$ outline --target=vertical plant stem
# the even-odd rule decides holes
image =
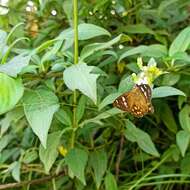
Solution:
[[[74,34],[74,64],[78,64],[78,0],[73,0],[73,13],[74,11],[73,18]],[[74,103],[73,110],[73,128],[71,140],[71,148],[75,147],[74,146],[75,140],[75,132],[77,127],[76,110],[77,98],[76,89],[73,94],[73,105]]]
[[[53,178],[52,181],[53,190],[57,190],[56,183],[55,182],[55,178]]]

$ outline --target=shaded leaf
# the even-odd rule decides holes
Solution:
[[[115,38],[107,42],[101,43],[96,43],[85,46],[82,50],[80,56],[80,61],[82,61],[86,58],[90,56],[96,52],[103,49],[109,48],[114,44],[120,41],[120,40],[122,36],[123,35],[120,35]]]
[[[176,134],[176,138],[177,144],[183,157],[185,156],[185,153],[188,147],[190,139],[190,133],[188,131],[182,130],[180,131]]]
[[[171,45],[169,49],[169,56],[173,56],[175,53],[180,52],[185,52],[188,48],[190,44],[190,27],[186,27],[186,28],[182,30],[174,40]]]
[[[49,171],[54,163],[58,155],[58,148],[60,141],[60,140],[62,133],[61,131],[57,131],[57,132],[52,133],[48,135],[47,142],[46,150],[42,145],[40,145],[39,152],[40,159],[43,163],[45,168],[45,172],[48,173],[49,173]]]
[[[38,90],[34,90],[26,91],[23,100],[24,111],[27,119],[32,128],[33,132],[37,135],[41,142],[44,147],[46,147],[46,144],[48,132],[53,118],[54,113],[58,110],[59,106],[58,98],[57,97],[53,92],[43,89],[36,89]]]
[[[189,105],[185,105],[182,109],[179,114],[179,118],[180,124],[184,131],[185,130],[190,132],[190,107]]]
[[[133,123],[128,120],[127,119],[126,124],[125,137],[129,140],[133,142],[137,142],[138,146],[147,153],[157,157],[159,157],[159,154],[155,147],[155,146],[150,137],[147,133],[142,130],[138,128],[136,128],[136,127]]]
[[[106,176],[105,179],[105,190],[118,190],[116,179],[115,179],[114,175],[109,172]]]
[[[65,158],[65,161],[68,166],[70,171],[72,172],[73,176],[70,177],[72,177],[76,176],[84,185],[86,184],[85,180],[84,171],[87,163],[88,157],[88,156],[87,152],[81,149],[75,148],[73,149],[71,149],[68,153]]]
[[[4,64],[1,64],[0,67],[0,72],[4,73],[10,76],[15,77],[22,71],[22,69],[28,65],[30,60],[31,56],[25,56],[21,54],[17,56],[16,56],[13,58],[8,62]]]
[[[95,181],[96,183],[97,188],[98,190],[101,184],[102,178],[103,180],[103,176],[105,173],[107,168],[107,164],[108,160],[106,152],[102,150],[96,150],[90,154],[90,166],[93,168]]]

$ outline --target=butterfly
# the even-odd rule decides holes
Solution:
[[[130,113],[136,117],[142,117],[147,114],[149,113],[153,113],[154,111],[153,105],[152,105],[151,101],[152,91],[149,85],[147,84],[139,84],[141,85],[136,84],[131,91],[125,93],[120,96],[114,101],[113,106],[118,108],[122,110]]]

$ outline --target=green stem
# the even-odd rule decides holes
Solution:
[[[57,190],[56,183],[55,182],[55,178],[53,178],[52,181],[53,190]]]
[[[74,28],[74,64],[78,64],[78,0],[73,0],[73,13],[74,11],[73,18],[74,18],[73,20],[74,24],[73,22]],[[74,103],[73,112],[73,130],[71,140],[71,148],[75,147],[74,146],[75,140],[75,132],[77,127],[76,110],[77,98],[76,89],[73,94],[73,105]]]
[[[171,154],[168,154],[159,162],[151,169],[143,176],[137,181],[135,181],[137,182],[128,189],[131,190],[132,190],[136,187],[144,180],[146,180],[144,179],[148,176],[156,169],[166,160],[167,160],[170,155]]]

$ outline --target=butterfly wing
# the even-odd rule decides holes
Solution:
[[[151,89],[149,85],[145,84],[140,84],[142,85],[136,85],[131,91],[120,96],[114,101],[113,105],[118,108],[122,110],[130,113],[136,117],[142,117],[148,113],[153,113],[154,111],[154,109],[151,103]]]
[[[129,102],[128,101],[128,97],[129,93],[125,93],[123,94],[116,99],[113,103],[113,106],[119,108],[121,110],[128,112],[130,112]]]

